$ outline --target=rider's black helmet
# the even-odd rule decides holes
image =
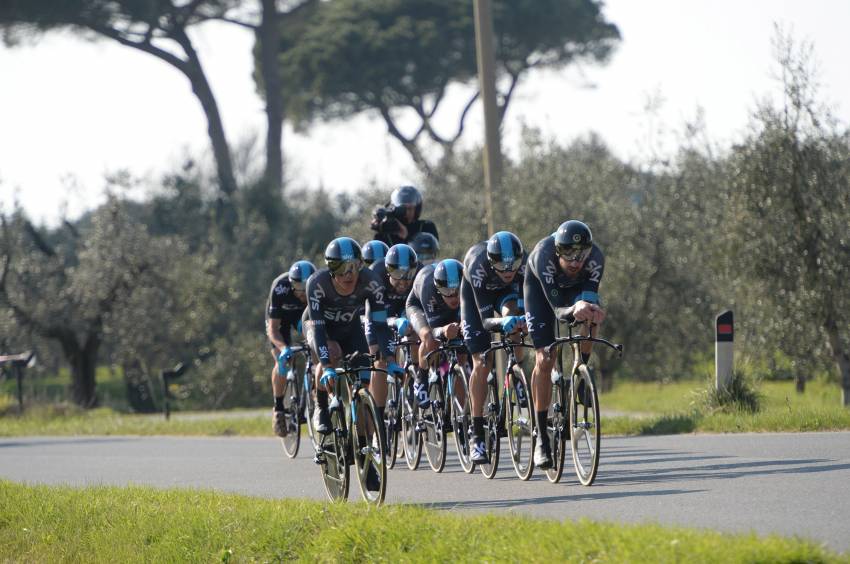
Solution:
[[[591,230],[585,223],[577,220],[569,220],[560,225],[554,236],[555,240],[555,251],[558,256],[564,257],[570,260],[582,260],[586,259],[590,252],[593,242]]]
[[[410,242],[410,245],[415,251],[421,264],[426,265],[430,264],[435,261],[439,253],[439,241],[433,234],[426,232],[418,232]]]
[[[326,248],[324,256],[327,265],[332,275],[341,274],[349,270],[359,271],[362,264],[362,255],[360,245],[353,239],[349,237],[340,237],[331,241]]]
[[[493,235],[487,242],[486,248],[489,261],[492,267],[498,271],[514,271],[518,270],[522,261],[524,251],[522,244],[517,236],[510,232],[504,231],[500,231]]]
[[[387,244],[378,240],[371,240],[364,244],[361,250],[364,262],[368,265],[372,264],[376,261],[385,257],[389,249]]]
[[[414,220],[419,219],[422,207],[422,196],[418,189],[408,185],[395,189],[391,194],[390,200],[392,205],[396,207],[411,205],[415,206],[415,215]]]
[[[463,264],[459,261],[455,259],[444,259],[437,264],[433,276],[434,284],[439,292],[445,296],[452,296],[457,295],[460,289],[461,280],[463,276]]]
[[[293,288],[300,291],[304,290],[307,279],[316,271],[316,267],[310,261],[304,260],[299,260],[291,266],[288,272],[288,277]]]
[[[411,280],[415,277],[418,266],[418,260],[416,252],[407,244],[396,244],[390,248],[384,260],[387,272],[390,277],[397,279]]]

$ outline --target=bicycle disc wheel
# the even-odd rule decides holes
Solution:
[[[343,500],[347,499],[350,485],[349,474],[349,464],[351,456],[347,425],[347,417],[345,408],[348,404],[349,395],[347,386],[343,384],[340,388],[339,407],[330,411],[331,427],[331,432],[321,439],[320,448],[323,461],[321,463],[323,481],[327,494],[332,501]]]
[[[383,422],[379,420],[372,395],[365,389],[360,389],[354,404],[354,409],[350,411],[349,427],[351,435],[356,473],[362,497],[368,504],[377,506],[381,504],[385,497],[387,481],[386,452],[384,443],[381,438],[380,427]],[[373,483],[370,490],[370,477]]]
[[[400,401],[401,409],[402,434],[401,441],[403,443],[405,459],[407,465],[410,470],[416,470],[420,463],[422,447],[422,440],[421,435],[416,429],[418,421],[418,407],[415,406],[413,395],[413,387],[415,376],[415,368],[410,367],[405,373]]]
[[[484,425],[484,441],[489,463],[479,465],[482,474],[488,479],[492,479],[495,475],[498,468],[501,441],[499,435],[500,414],[498,398],[499,387],[498,379],[491,373],[487,383],[487,392],[484,413],[485,420]]]
[[[297,456],[300,444],[300,415],[303,411],[303,406],[300,400],[300,390],[296,380],[285,379],[283,399],[284,411],[285,416],[286,436],[281,438],[284,451],[289,458],[293,458]]]
[[[567,404],[568,398],[564,387],[560,382],[552,384],[552,400],[549,410],[548,423],[546,431],[549,435],[549,441],[553,463],[552,467],[546,470],[547,477],[551,483],[558,483],[562,477],[565,455],[567,427],[568,423]]]
[[[388,468],[392,469],[395,465],[399,445],[400,411],[400,397],[401,385],[396,377],[392,377],[388,384],[388,392],[384,416],[387,440],[386,451],[386,457]]]
[[[431,401],[429,407],[423,411],[423,421],[425,428],[423,439],[426,456],[432,471],[439,473],[444,469],[446,454],[446,436],[443,415],[444,395],[442,385],[438,378],[429,384],[429,396]]]
[[[597,474],[600,454],[601,429],[598,398],[594,380],[589,370],[585,364],[580,364],[575,377],[575,385],[570,393],[569,412],[569,419],[571,434],[572,457],[578,479],[582,485],[587,486],[592,484]]]
[[[530,396],[530,388],[522,367],[516,364],[509,374],[508,391],[508,396],[505,407],[507,419],[506,424],[510,452],[513,466],[518,477],[522,480],[527,480],[531,477],[534,468],[533,461],[534,443],[533,438],[533,403]]]
[[[452,426],[457,455],[462,468],[468,474],[473,472],[475,466],[471,460],[469,442],[472,432],[471,400],[465,371],[456,365],[449,375],[449,382],[452,387],[451,402]]]

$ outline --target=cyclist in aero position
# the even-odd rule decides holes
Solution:
[[[557,355],[547,355],[544,348],[555,341],[555,330],[557,322],[588,321],[595,325],[593,335],[606,316],[600,304],[598,290],[604,270],[604,254],[593,242],[591,230],[582,221],[570,220],[561,224],[556,232],[538,242],[529,257],[524,284],[526,319],[536,356],[532,377],[533,400],[536,413],[537,441],[534,454],[534,464],[544,470],[552,467],[552,458],[547,429],[547,415],[551,402],[551,375]],[[589,359],[592,343],[582,342],[580,349],[584,362]]]
[[[364,244],[361,249],[363,260],[366,265],[371,267],[376,261],[384,258],[390,248],[383,241],[371,240]]]
[[[407,317],[421,341],[420,345],[417,374],[414,385],[414,394],[419,405],[423,407],[428,405],[428,369],[425,358],[428,354],[439,347],[438,339],[452,340],[460,336],[460,290],[463,273],[463,265],[455,259],[445,259],[434,265],[424,266],[417,275],[406,303]]]
[[[405,305],[418,269],[417,255],[410,246],[403,244],[397,244],[390,248],[385,258],[375,261],[370,268],[386,288],[385,300],[387,305],[387,324],[395,328],[399,338],[403,337],[411,333],[411,328],[405,313]],[[372,327],[372,321],[366,318],[366,336],[370,347],[375,347],[378,343]]]
[[[306,289],[309,305],[302,316],[307,340],[319,360],[317,367],[316,408],[313,421],[315,430],[322,435],[331,432],[328,400],[332,382],[336,377],[335,367],[341,357],[357,351],[366,352],[369,348],[359,314],[365,301],[367,316],[376,339],[378,356],[377,367],[401,374],[404,370],[391,360],[388,366],[385,359],[393,359],[389,349],[389,332],[386,321],[386,289],[376,274],[363,266],[360,246],[352,238],[340,237],[330,242],[325,251],[325,258],[328,268],[317,271],[308,281]],[[376,405],[379,421],[383,421],[387,389],[386,378],[372,378],[368,386]],[[366,372],[360,376],[365,380],[370,379],[370,373]],[[385,444],[385,431],[382,427],[379,431]],[[377,482],[376,477],[370,479],[371,488]]]
[[[470,460],[477,464],[489,463],[484,440],[484,419],[483,412],[486,401],[488,375],[492,367],[492,353],[484,360],[481,354],[490,347],[490,331],[499,330],[507,334],[517,332],[524,327],[525,319],[519,313],[518,302],[522,297],[523,272],[525,264],[523,247],[518,237],[510,232],[500,231],[492,236],[488,241],[476,244],[468,250],[464,259],[464,272],[461,288],[461,316],[464,341],[473,359],[473,366],[470,381],[470,391],[472,398],[473,435],[470,446]]]
[[[291,341],[291,328],[301,332],[301,317],[307,302],[305,287],[306,281],[316,270],[312,262],[301,260],[294,263],[289,270],[276,278],[272,283],[266,306],[266,333],[272,347],[271,352],[276,360],[271,377],[274,400],[273,421],[273,430],[276,435],[282,437],[286,435],[285,417],[283,400],[286,365],[292,355],[290,347]]]

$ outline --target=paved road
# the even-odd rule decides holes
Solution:
[[[390,472],[388,503],[423,503],[439,509],[514,513],[561,519],[580,516],[622,522],[654,522],[737,532],[751,531],[812,538],[839,552],[850,551],[850,432],[798,434],[684,435],[653,437],[608,438],[604,443],[599,475],[593,487],[581,487],[571,474],[554,486],[538,473],[528,483],[517,480],[507,459],[493,481],[463,473],[450,446],[447,466],[442,476],[430,472],[425,461],[417,472],[398,467]],[[294,460],[287,460],[275,439],[138,437],[27,438],[0,439],[0,477],[22,482],[79,485],[141,483],[158,487],[201,487],[265,497],[302,497],[323,499],[322,483],[309,446]]]

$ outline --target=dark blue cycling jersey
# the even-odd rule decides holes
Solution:
[[[323,269],[313,274],[307,282],[306,290],[309,304],[304,316],[311,322],[312,343],[321,362],[326,365],[330,365],[330,356],[327,345],[328,338],[341,342],[365,342],[364,328],[360,321],[360,313],[365,301],[367,318],[373,323],[373,329],[381,352],[388,359],[391,355],[389,348],[389,334],[385,299],[386,290],[376,274],[367,268],[362,268],[359,272],[358,279],[353,292],[346,296],[339,295],[333,285],[332,277],[327,269]],[[354,352],[343,346],[343,354]]]
[[[558,265],[558,258],[555,253],[554,237],[550,236],[541,240],[530,253],[524,284],[524,301],[527,325],[535,347],[539,348],[547,345],[554,341],[554,327],[557,321],[566,321],[568,317],[568,308],[581,300],[596,304],[600,303],[598,291],[604,271],[605,260],[602,251],[595,243],[582,268],[574,278],[570,278]]]
[[[384,285],[386,292],[384,297],[387,305],[387,320],[391,323],[395,318],[402,317],[406,315],[405,311],[407,298],[412,288],[412,284],[409,288],[407,292],[399,293],[392,285],[386,267],[385,261],[383,258],[376,261],[369,267],[378,277]],[[368,344],[373,345],[377,344],[377,337],[374,330],[372,321],[367,317],[365,321],[366,325],[366,335]]]
[[[422,268],[415,278],[412,290],[408,296],[406,307],[407,316],[417,333],[426,326],[435,329],[453,323],[460,322],[460,308],[451,309],[435,287],[433,279],[436,264],[431,264]]]
[[[463,322],[462,328],[467,347],[472,354],[485,351],[490,345],[490,332],[498,327],[502,319],[501,309],[504,304],[510,301],[517,301],[523,299],[523,281],[528,257],[524,257],[518,272],[510,283],[504,283],[492,267],[487,256],[486,242],[479,242],[468,250],[464,259],[464,273],[461,285],[461,315]]]
[[[265,315],[266,320],[271,319],[277,319],[281,320],[280,331],[285,345],[291,345],[291,329],[296,327],[306,305],[294,295],[288,272],[277,277],[272,284],[267,301]]]

